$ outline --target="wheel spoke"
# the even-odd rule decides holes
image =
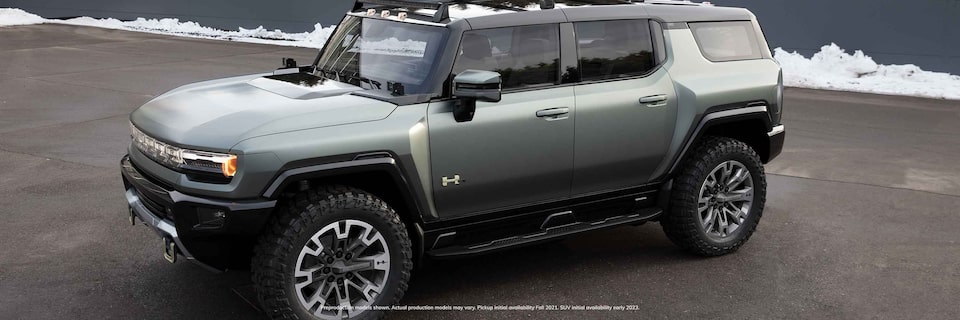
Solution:
[[[728,161],[721,164],[722,168],[720,172],[721,172],[721,177],[719,180],[722,182],[728,181],[730,179],[733,169],[733,163],[729,161]]]
[[[728,215],[724,211],[722,207],[716,209],[718,217],[718,231],[721,237],[724,237],[728,235],[729,227],[731,223]]]
[[[712,207],[708,207],[707,217],[706,217],[702,219],[704,228],[704,230],[708,233],[712,230],[715,225],[716,219],[716,215],[714,210]]]
[[[314,283],[314,273],[318,270],[322,268],[318,267],[313,267],[315,268],[310,268],[306,270],[302,270],[301,271],[299,267],[295,272],[295,278],[305,277],[307,279],[304,281],[295,283],[296,289],[299,290],[304,287],[313,283]]]
[[[385,253],[381,253],[374,255],[355,259],[356,261],[368,264],[362,268],[357,269],[356,271],[377,270],[389,270],[389,255]]]
[[[349,238],[349,234],[350,224],[348,224],[344,221],[339,221],[334,229],[334,243],[332,249],[339,251],[346,247],[347,243],[350,239]]]
[[[355,256],[358,255],[364,251],[367,247],[367,245],[363,243],[364,242],[360,239],[354,239],[346,249],[345,252],[349,253]]]
[[[698,202],[698,213],[703,214],[704,210],[706,210],[710,208],[710,198],[708,197],[701,197],[699,201]]]
[[[749,171],[744,168],[738,168],[731,178],[726,182],[726,187],[731,190],[735,188],[745,181],[749,175]]]
[[[342,288],[338,285],[331,283],[331,285],[334,289],[338,303],[337,315],[344,318],[350,317],[349,316],[351,305],[349,295],[349,291],[345,286]]]
[[[725,202],[733,202],[752,201],[753,197],[753,188],[749,187],[744,188],[739,190],[729,192],[725,194]]]
[[[322,281],[320,285],[311,297],[306,306],[308,310],[313,310],[314,306],[319,303],[320,305],[313,311],[314,315],[319,316],[324,310],[325,305],[326,307],[326,302],[333,287],[326,282]]]
[[[704,185],[708,188],[712,188],[717,185],[717,180],[716,175],[715,177],[716,172],[711,172],[711,173],[707,175],[706,180]],[[701,188],[704,189],[706,188]]]
[[[728,217],[728,221],[734,224],[735,224],[739,225],[741,221],[740,215],[738,214],[739,210],[730,210],[732,209],[726,206],[725,204],[722,210]]]
[[[352,280],[348,280],[350,285],[357,289],[357,290],[363,294],[365,300],[369,302],[373,302],[374,298],[382,291],[382,287],[375,284],[358,273],[354,273],[354,276]]]

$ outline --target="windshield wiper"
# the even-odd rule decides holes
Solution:
[[[332,80],[336,81],[340,81],[340,77],[339,73],[333,70],[327,69],[325,69],[317,67],[317,71],[319,72],[322,77]]]
[[[354,80],[361,89],[363,83],[369,84],[371,88],[376,88],[377,90],[381,90],[382,83],[381,82],[364,77],[356,73],[350,74],[346,74],[342,72],[338,72],[330,69],[318,68],[317,70],[321,76],[331,80],[352,84],[353,84]]]
[[[360,83],[367,83],[371,85],[371,88],[375,86],[377,90],[381,90],[381,83],[377,81],[361,76],[355,73],[356,74],[344,76],[348,80],[346,81],[357,80],[359,84]],[[359,85],[357,85],[361,87],[363,86]]]

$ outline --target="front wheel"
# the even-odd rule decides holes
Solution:
[[[676,177],[671,199],[670,212],[663,217],[661,224],[666,234],[677,245],[695,254],[706,256],[717,256],[734,252],[748,240],[758,225],[765,204],[766,181],[762,163],[754,150],[743,142],[734,139],[722,137],[707,137],[683,164],[680,174]]]
[[[383,315],[383,308],[398,302],[406,290],[412,267],[412,253],[410,240],[405,227],[395,212],[383,201],[361,190],[347,187],[324,187],[301,192],[279,210],[278,215],[256,248],[252,267],[254,283],[258,290],[258,297],[268,316],[274,319],[380,319]]]

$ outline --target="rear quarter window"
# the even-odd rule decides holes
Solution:
[[[760,46],[751,21],[728,21],[726,22],[697,22],[688,24],[704,57],[711,61],[717,62],[756,59],[762,59]]]

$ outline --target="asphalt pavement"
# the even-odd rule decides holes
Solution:
[[[766,210],[754,237],[736,254],[706,259],[686,254],[666,240],[658,224],[616,228],[552,243],[470,259],[433,262],[417,272],[402,303],[409,305],[635,305],[638,311],[558,311],[394,312],[393,319],[516,318],[825,318],[960,319],[960,114],[960,101],[953,101],[796,89],[786,91],[784,118],[788,134],[783,154],[767,166],[769,187]],[[248,271],[214,274],[189,263],[170,264],[162,259],[160,239],[145,227],[128,225],[118,163],[129,141],[128,114],[144,102],[180,85],[203,80],[269,71],[278,66],[283,56],[311,62],[316,50],[185,38],[63,25],[0,27],[0,319],[258,319],[263,317],[242,297],[250,291]]]

